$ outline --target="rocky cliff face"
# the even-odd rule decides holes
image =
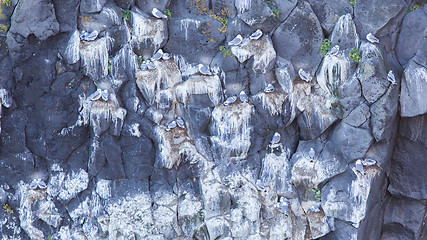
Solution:
[[[407,0],[305,1],[281,0],[0,0],[0,97],[1,101],[0,192],[0,234],[2,239],[292,239],[422,240],[427,238],[427,5]]]

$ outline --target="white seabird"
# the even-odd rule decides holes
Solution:
[[[107,89],[103,89],[105,90],[102,90],[101,96],[104,101],[107,102],[108,102],[109,98],[109,93]]]
[[[249,38],[251,39],[249,40],[258,40],[263,34],[263,32],[259,29],[257,30],[253,33],[251,34]]]
[[[169,53],[163,53],[162,55],[162,59],[165,60],[169,60],[171,58],[171,54]]]
[[[163,53],[162,49],[160,49],[149,59],[152,61],[157,61],[161,59],[163,55]]]
[[[287,202],[283,196],[282,198],[281,196],[280,201],[277,205],[277,206],[283,214],[288,215],[289,211],[289,202]]]
[[[309,153],[309,157],[312,161],[315,157],[315,150],[312,148],[311,147],[309,151],[308,155]]]
[[[239,34],[234,38],[234,39],[229,42],[228,43],[229,46],[236,46],[240,44],[243,40],[242,36]]]
[[[148,62],[147,61],[143,61],[140,66],[141,70],[144,71],[148,70]]]
[[[259,179],[257,179],[256,182],[256,187],[260,190],[264,190],[265,188],[265,186],[263,182]]]
[[[95,30],[91,32],[90,33],[85,31],[81,31],[83,32],[80,34],[80,39],[86,41],[93,41],[97,38],[98,34],[98,32],[99,31]]]
[[[305,81],[308,82],[310,82],[312,80],[312,76],[308,73],[303,70],[304,69],[299,69],[298,73],[300,78]]]
[[[313,205],[310,207],[310,211],[311,211],[315,213],[319,213],[321,210],[319,205]]]
[[[369,167],[375,165],[377,163],[376,160],[371,159],[367,158],[366,158],[361,161],[361,162],[363,166]]]
[[[338,54],[336,53],[338,53],[340,49],[339,45],[335,45],[335,46],[331,48],[329,52],[326,54],[330,55],[334,55],[334,56]]]
[[[249,99],[246,93],[244,93],[246,92],[242,90],[239,94],[240,101],[245,103],[248,102]]]
[[[151,61],[147,61],[147,66],[148,70],[155,70],[156,68],[155,64]]]
[[[225,102],[222,104],[225,106],[229,105],[233,103],[237,100],[237,96],[233,96],[228,98],[227,98]]]
[[[156,8],[153,8],[152,13],[154,17],[161,19],[167,19],[168,17],[162,12]]]
[[[175,120],[173,121],[171,121],[167,126],[166,131],[171,131],[169,130],[173,129],[177,127],[177,124]]]
[[[271,143],[272,144],[276,144],[280,142],[281,138],[281,137],[280,133],[276,132],[275,132],[272,138]]]
[[[361,172],[359,173],[365,174],[362,162],[360,159],[356,160],[355,165],[355,167],[356,171]]]
[[[275,91],[275,89],[273,85],[271,84],[269,84],[265,87],[264,92],[266,93],[270,93]]]
[[[183,119],[181,117],[177,117],[176,120],[176,122],[179,128],[180,127],[182,129],[186,129],[185,123]]]
[[[35,190],[38,188],[41,189],[46,189],[47,187],[46,183],[41,179],[35,179],[31,181],[29,185],[30,189]]]
[[[199,72],[203,75],[212,75],[212,74],[208,68],[207,66],[206,68],[206,66],[202,64],[198,64],[198,68]]]
[[[98,88],[91,98],[90,99],[91,101],[95,101],[101,98],[102,92],[102,90]]]
[[[394,85],[398,84],[397,83],[395,77],[395,76],[392,70],[390,70],[387,75],[387,80],[393,84]]]
[[[369,42],[374,43],[379,43],[379,39],[375,37],[372,33],[368,33],[366,36],[366,38]]]

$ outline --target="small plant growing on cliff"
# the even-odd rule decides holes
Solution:
[[[280,10],[274,7],[272,9],[273,14],[277,17],[275,18],[280,18]]]
[[[171,16],[171,11],[169,9],[165,9],[164,13],[167,17],[167,20],[170,20]]]
[[[3,208],[8,214],[13,214],[14,212],[12,208],[7,204],[5,204],[4,203]]]
[[[414,5],[414,6],[408,9],[407,13],[409,13],[417,9],[421,9],[423,7],[421,5],[417,4]]]
[[[312,188],[312,191],[316,200],[321,201],[321,189],[317,188]]]
[[[129,21],[130,21],[130,16],[131,10],[128,9],[124,10],[122,8],[123,14],[124,12],[123,18],[124,20]]]
[[[331,48],[331,42],[330,40],[326,38],[326,40],[325,38],[320,48],[320,52],[324,55],[326,55],[326,54]]]
[[[219,46],[220,53],[221,52],[224,56],[224,58],[227,54],[228,55],[232,57],[235,57],[231,50],[226,48],[225,46]]]
[[[350,0],[350,2],[354,8],[355,2],[355,0]]]
[[[359,62],[360,58],[360,52],[358,48],[353,47],[350,51],[349,53],[349,57],[357,63]]]
[[[1,0],[1,3],[5,5],[10,7],[10,6],[14,5],[13,4],[12,0]]]
[[[111,71],[112,67],[112,61],[110,57],[108,60],[108,70]]]

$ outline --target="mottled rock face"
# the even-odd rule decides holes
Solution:
[[[22,0],[18,1],[0,0],[0,235],[2,239],[100,240],[133,239],[302,239],[361,239],[380,240],[393,239],[424,240],[427,235],[426,147],[427,143],[427,66],[425,6],[409,6],[401,1],[353,1],[241,0]]]

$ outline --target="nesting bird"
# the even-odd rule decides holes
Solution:
[[[265,188],[265,184],[259,179],[257,179],[256,182],[256,187],[260,190],[264,190]]]
[[[162,59],[165,60],[169,60],[171,58],[171,54],[169,53],[163,53],[162,55]]]
[[[379,43],[379,39],[375,37],[372,33],[368,33],[366,36],[366,38],[369,42],[374,43]]]
[[[229,42],[228,43],[229,46],[236,46],[240,44],[243,40],[242,36],[239,34],[234,38],[234,39]]]
[[[310,208],[310,212],[311,211],[315,213],[319,213],[321,211],[320,206],[316,205],[312,205]]]
[[[263,34],[263,32],[259,29],[257,30],[253,33],[251,34],[249,38],[251,39],[249,40],[258,40]]]
[[[337,53],[338,53],[340,49],[339,45],[335,45],[335,46],[331,48],[329,52],[326,54],[330,55],[334,55],[333,56],[337,55]]]
[[[397,83],[395,77],[395,76],[392,70],[390,70],[387,75],[387,80],[393,84],[391,85],[396,85]]]
[[[312,148],[310,148],[309,153],[308,152],[310,160],[313,161],[315,157],[315,150]]]
[[[186,129],[185,123],[183,119],[181,117],[177,117],[176,120],[175,120],[179,128],[180,127],[182,129]]]
[[[47,187],[46,183],[41,179],[36,179],[32,180],[29,184],[30,189],[34,190],[39,189],[46,189]]]
[[[177,127],[177,124],[175,120],[174,120],[169,123],[168,124],[166,130],[167,131],[169,131]]]
[[[265,87],[264,92],[266,93],[270,93],[275,91],[275,89],[273,85],[271,84],[269,84]]]
[[[155,70],[156,68],[155,64],[151,61],[148,60],[147,63],[147,69],[150,70]]]
[[[103,89],[105,90],[102,90],[101,96],[104,101],[107,102],[108,102],[109,98],[109,93],[107,89]]]
[[[245,91],[242,90],[239,94],[240,101],[244,103],[248,102],[249,98],[245,92]]]
[[[281,197],[279,203],[278,202],[277,206],[283,214],[288,215],[289,211],[289,202],[283,197]]]
[[[305,81],[308,82],[310,82],[312,80],[312,76],[308,73],[306,72],[302,69],[301,68],[298,72],[300,78]]]
[[[212,75],[212,74],[208,68],[207,66],[206,68],[206,66],[202,64],[198,64],[198,68],[199,72],[203,75]]]
[[[356,172],[357,171],[365,175],[366,173],[364,171],[363,165],[361,160],[360,159],[356,160],[355,165]]]
[[[80,39],[86,41],[93,41],[97,38],[98,34],[98,32],[99,31],[95,30],[91,32],[90,33],[85,31],[81,31],[83,32],[80,34]]]
[[[162,12],[156,8],[153,8],[152,12],[153,16],[159,19],[167,19],[168,17]]]
[[[366,158],[362,160],[361,161],[362,165],[366,167],[369,167],[375,165],[377,162],[375,160],[367,158]]]
[[[275,132],[272,138],[271,143],[272,144],[276,144],[280,142],[281,138],[281,137],[280,133],[276,132]]]
[[[140,66],[141,70],[144,71],[148,70],[148,62],[147,61],[143,61]]]
[[[152,61],[157,61],[161,59],[163,55],[163,53],[162,49],[160,49],[149,59]]]
[[[102,92],[102,91],[99,87],[90,99],[91,101],[95,101],[101,98]]]
[[[233,103],[237,100],[237,97],[236,96],[232,96],[232,97],[227,98],[225,102],[222,104],[225,106],[229,105]]]

